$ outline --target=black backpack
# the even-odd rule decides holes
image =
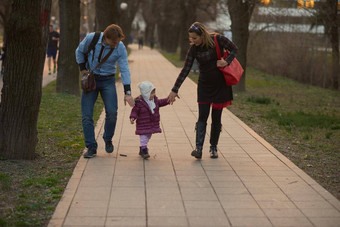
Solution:
[[[89,67],[87,63],[88,63],[88,53],[89,55],[90,51],[94,50],[92,51],[95,52],[95,46],[97,43],[99,39],[101,32],[95,32],[94,36],[89,46],[86,54],[85,55],[85,63],[87,70],[88,68]],[[94,58],[94,53],[92,56],[92,62]]]

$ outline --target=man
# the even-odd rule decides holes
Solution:
[[[57,72],[56,71],[56,57],[58,48],[58,44],[59,38],[60,36],[58,32],[54,31],[53,26],[54,25],[50,25],[49,28],[49,35],[47,51],[48,63],[49,71],[49,75],[51,75],[51,58],[53,58],[53,65],[54,63],[53,73]]]
[[[100,66],[94,72],[97,90],[96,90],[86,94],[82,92],[81,102],[83,131],[85,139],[85,144],[88,149],[84,155],[84,158],[93,158],[97,153],[97,143],[95,139],[93,116],[93,108],[99,93],[100,93],[105,105],[105,110],[106,114],[103,138],[105,142],[105,149],[107,153],[112,153],[114,149],[112,141],[116,125],[118,104],[115,81],[115,74],[117,70],[116,63],[118,62],[125,94],[124,98],[125,106],[127,101],[130,106],[134,106],[134,101],[131,95],[131,82],[130,73],[128,65],[127,54],[126,49],[122,41],[125,37],[121,29],[118,25],[113,24],[109,26],[101,33],[95,48],[88,53],[88,49],[94,37],[95,33],[88,34],[80,44],[76,50],[76,60],[79,65],[82,74],[88,70],[94,69],[103,58],[110,52],[111,48],[114,49],[107,60]]]

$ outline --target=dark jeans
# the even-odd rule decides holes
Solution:
[[[96,91],[91,92],[87,94],[82,93],[81,101],[82,119],[82,123],[85,140],[85,144],[87,148],[91,147],[97,149],[97,143],[95,137],[93,117],[93,113],[94,105],[97,99],[99,92],[104,102],[106,115],[105,121],[104,132],[103,137],[104,141],[111,141],[114,134],[116,125],[117,117],[118,104],[117,100],[117,96],[115,82],[115,77],[109,77],[107,78],[96,78],[96,84],[97,88]]]

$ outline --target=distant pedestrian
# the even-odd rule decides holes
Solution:
[[[134,37],[133,34],[130,34],[129,39],[129,44],[133,44]]]
[[[191,46],[187,54],[184,66],[179,75],[168,97],[171,104],[178,96],[177,94],[180,87],[190,71],[195,59],[197,60],[199,67],[199,74],[197,91],[198,97],[198,120],[196,124],[196,147],[194,151],[192,151],[191,155],[198,159],[201,159],[203,145],[206,133],[206,126],[210,111],[210,107],[212,107],[212,120],[210,136],[210,158],[218,158],[217,150],[217,146],[222,126],[221,121],[222,111],[224,107],[231,105],[231,101],[233,98],[232,87],[226,85],[224,77],[218,67],[223,67],[230,64],[233,60],[238,50],[234,43],[227,38],[221,35],[217,35],[217,40],[220,47],[230,52],[229,56],[226,59],[218,60],[214,40],[214,34],[209,34],[204,25],[198,22],[194,22],[188,30]]]
[[[143,33],[141,32],[138,36],[138,45],[139,49],[143,49],[144,41]]]
[[[57,59],[56,59],[58,48],[58,44],[59,38],[60,36],[58,32],[54,31],[54,29],[52,23],[49,27],[49,36],[47,49],[48,65],[49,70],[48,74],[51,75],[51,58],[53,58],[53,73],[57,72],[56,71]]]
[[[153,36],[151,36],[150,39],[150,48],[153,49],[154,47],[155,40]]]
[[[84,155],[84,158],[93,158],[97,153],[97,149],[98,145],[95,137],[93,117],[93,109],[99,93],[100,93],[105,106],[105,112],[106,114],[103,138],[105,142],[105,149],[107,153],[112,153],[114,149],[112,141],[116,126],[118,105],[115,79],[115,75],[117,71],[117,62],[118,62],[121,75],[121,80],[124,87],[124,103],[128,102],[130,106],[134,106],[134,101],[131,95],[131,81],[126,48],[122,41],[125,37],[121,28],[117,25],[111,23],[104,31],[100,33],[97,41],[94,46],[94,48],[88,54],[88,49],[95,37],[95,33],[88,34],[79,45],[76,51],[76,60],[79,65],[82,74],[85,72],[95,68],[103,58],[105,58],[108,53],[111,53],[106,61],[94,71],[96,86],[96,90],[86,94],[82,92],[81,102],[82,120],[83,131],[85,139],[85,144],[88,149]]]
[[[150,157],[147,146],[152,134],[157,133],[161,133],[162,131],[160,127],[160,117],[159,108],[168,105],[169,103],[167,98],[162,99],[158,99],[156,95],[156,89],[152,83],[148,81],[141,82],[139,85],[141,95],[135,100],[135,105],[131,111],[130,117],[130,121],[132,125],[136,120],[136,129],[135,133],[140,136],[140,147],[139,154],[145,159]]]

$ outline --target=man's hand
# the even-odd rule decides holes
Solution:
[[[86,72],[88,71],[86,70],[82,70],[81,72],[81,76],[82,75]]]
[[[177,93],[176,93],[172,91],[171,91],[168,97],[168,104],[169,102],[172,106],[173,102],[177,101],[176,100],[176,96],[178,98],[180,98]]]
[[[130,119],[130,123],[133,124],[135,123],[133,122],[137,119],[131,118]]]
[[[124,103],[126,106],[126,101],[132,108],[135,104],[135,102],[131,95],[125,95],[124,98]]]

